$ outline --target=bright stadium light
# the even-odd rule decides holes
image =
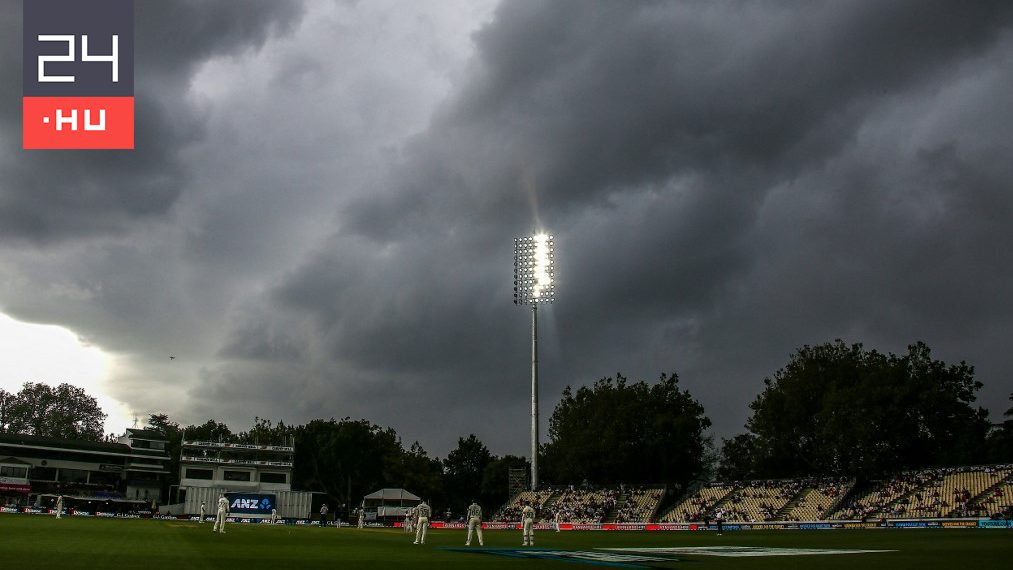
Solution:
[[[537,335],[537,304],[553,302],[555,290],[554,277],[554,237],[544,233],[539,233],[533,236],[514,239],[514,303],[518,305],[530,305],[532,310],[531,427],[531,487],[534,491],[538,486],[538,476],[537,459],[539,438],[538,433],[538,380]]]
[[[535,236],[515,239],[514,256],[514,303],[520,305],[530,305],[534,306],[540,303],[551,303],[554,299],[554,241],[553,236],[542,233]]]

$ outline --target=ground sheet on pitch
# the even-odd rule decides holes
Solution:
[[[667,563],[680,561],[679,555],[731,557],[802,556],[817,556],[893,552],[895,550],[875,549],[782,548],[772,547],[738,546],[713,546],[691,547],[675,547],[603,548],[591,550],[566,550],[546,548],[448,548],[444,550],[533,560],[552,560],[601,566],[627,568],[650,568],[655,563]]]

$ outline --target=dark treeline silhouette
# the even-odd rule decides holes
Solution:
[[[103,439],[103,426],[106,416],[99,406],[96,399],[88,394],[81,388],[64,383],[54,387],[41,383],[27,382],[17,394],[0,389],[0,433],[5,433],[98,441]]]
[[[676,374],[661,375],[657,382],[630,382],[620,374],[574,390],[567,386],[550,419],[549,441],[540,448],[541,480],[554,484],[664,484],[674,493],[714,472],[722,480],[832,475],[876,479],[904,469],[1013,462],[1013,408],[1005,412],[1005,421],[991,426],[987,411],[973,404],[982,384],[974,379],[974,368],[963,362],[952,366],[932,358],[928,346],[917,342],[902,355],[886,354],[838,341],[797,349],[785,367],[763,380],[762,391],[753,402],[745,433],[724,440],[717,455],[706,433],[711,424],[702,405],[680,386]],[[363,419],[316,419],[300,426],[256,417],[248,431],[233,432],[228,425],[213,419],[183,427],[162,413],[149,416],[147,424],[169,438],[170,476],[165,490],[178,483],[180,446],[183,439],[295,446],[293,489],[323,492],[332,507],[356,508],[364,495],[383,487],[401,487],[425,497],[441,516],[448,508],[457,518],[472,499],[477,499],[491,512],[508,499],[508,469],[530,467],[526,457],[494,455],[473,433],[459,438],[457,446],[442,459],[430,455],[417,441],[407,444],[394,429]],[[105,416],[94,399],[78,388],[29,383],[17,394],[0,391],[0,432],[98,440]]]
[[[748,432],[723,441],[718,478],[725,480],[830,475],[873,479],[909,469],[1007,462],[1013,462],[1013,409],[1006,412],[1007,421],[992,427],[987,410],[973,404],[982,384],[974,379],[974,368],[963,361],[953,366],[932,358],[929,347],[920,342],[910,346],[904,355],[886,354],[838,341],[815,346],[804,346],[791,356],[790,362],[772,377],[764,379],[764,389],[750,405],[752,412],[745,426]]]

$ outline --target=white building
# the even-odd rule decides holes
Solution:
[[[307,518],[310,514],[312,493],[291,490],[294,462],[294,447],[186,440],[182,442],[180,460],[180,495],[183,500],[185,513],[193,515],[200,513],[200,503],[205,503],[209,516],[215,508],[219,495],[224,494],[232,498],[241,496],[248,501],[255,499],[278,510],[279,515],[288,518]],[[233,505],[232,514],[254,518],[263,518],[269,516],[271,508],[240,510]]]
[[[0,493],[6,503],[48,505],[59,495],[67,496],[68,504],[91,510],[113,506],[119,510],[131,508],[149,508],[152,501],[161,502],[164,479],[168,472],[169,455],[165,449],[166,438],[156,431],[142,429],[127,429],[117,443],[88,441],[19,434],[0,434]]]

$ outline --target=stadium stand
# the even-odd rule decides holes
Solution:
[[[640,486],[612,488],[561,487],[522,492],[495,514],[493,521],[517,521],[524,501],[530,502],[536,510],[539,522],[551,522],[557,510],[563,511],[560,520],[567,523],[586,524],[602,523],[697,522],[712,520],[719,509],[727,522],[850,520],[876,518],[922,518],[997,516],[1013,516],[1013,464],[929,469],[903,472],[893,477],[858,488],[854,479],[840,478],[806,478],[713,483],[697,488],[658,517],[658,508],[666,493],[663,486]]]
[[[702,487],[669,510],[660,518],[659,522],[689,522],[701,520],[711,517],[716,504],[722,500],[733,491],[733,486],[718,483]]]
[[[628,522],[644,522],[652,520],[664,495],[664,487],[641,487],[629,490],[620,498],[624,500],[617,510],[613,522],[623,523]]]
[[[1003,480],[1010,472],[1009,470],[995,469],[969,468],[965,471],[960,470],[947,473],[937,480],[931,485],[917,491],[908,500],[907,510],[911,516],[932,517],[947,517],[956,514],[967,514],[970,501]]]
[[[830,518],[837,519],[858,519],[885,516],[892,516],[898,514],[893,506],[896,501],[933,481],[935,477],[935,473],[923,472],[908,472],[900,474],[889,480],[874,486],[864,494],[846,504]]]
[[[520,520],[520,513],[525,503],[530,503],[537,513],[541,513],[546,503],[554,496],[554,491],[550,489],[535,491],[523,491],[520,493],[493,515],[491,521],[498,522],[515,522]]]
[[[1002,516],[1007,517],[1013,516],[1013,475],[1008,475],[1002,482],[985,491],[973,504],[975,514],[979,516],[998,517]]]
[[[972,513],[974,500],[1001,482],[1013,472],[1013,465],[977,466],[929,469],[902,473],[887,481],[877,484],[856,499],[850,501],[832,516],[836,519],[944,517],[968,515]]]
[[[601,523],[611,519],[622,522],[648,522],[654,514],[664,494],[664,488],[659,486],[650,487],[588,488],[570,486],[544,489],[537,492],[525,491],[519,494],[495,514],[492,520],[502,522],[519,520],[520,512],[525,501],[530,502],[536,511],[538,522],[552,522],[557,511],[561,511],[560,521],[565,523],[586,524]]]
[[[562,510],[561,520],[570,523],[585,524],[602,522],[606,516],[616,505],[620,490],[607,488],[590,490],[573,489],[562,491],[547,511],[538,513],[543,523],[553,520],[555,510]]]
[[[797,498],[788,504],[776,518],[780,520],[795,521],[804,521],[825,520],[830,512],[836,509],[838,504],[851,490],[855,484],[854,480],[840,479],[842,480],[827,480],[817,481],[803,489]]]
[[[736,489],[716,507],[723,510],[725,521],[731,521],[750,522],[774,520],[776,513],[788,503],[798,492],[792,481],[769,481],[765,482],[751,482],[740,488]]]

